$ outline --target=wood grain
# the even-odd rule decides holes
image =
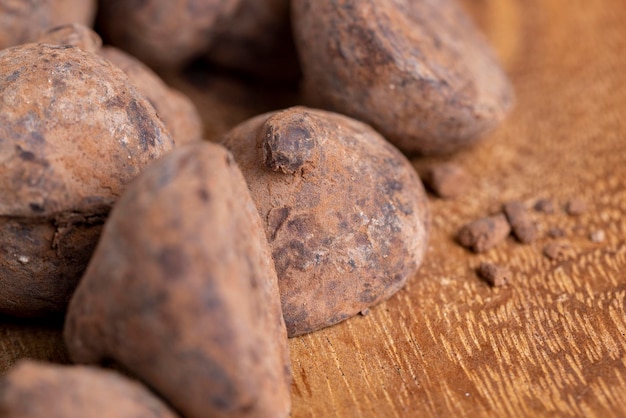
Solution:
[[[433,216],[432,234],[426,261],[416,277],[392,299],[372,309],[368,316],[358,316],[331,328],[290,340],[293,372],[293,417],[603,417],[626,417],[626,316],[626,87],[626,8],[621,0],[571,0],[465,0],[467,6],[497,50],[517,89],[517,108],[510,118],[476,147],[452,158],[472,175],[473,183],[465,196],[452,201],[431,199]],[[530,205],[540,198],[552,198],[557,205],[556,214],[532,213],[541,230],[541,239],[528,246],[511,239],[487,253],[474,255],[455,244],[453,236],[462,224],[498,210],[504,201],[518,199]],[[58,328],[5,322],[0,325],[0,371],[4,371],[16,358],[27,356],[62,361],[66,360]],[[509,287],[491,288],[473,273],[482,260],[507,264],[514,275]],[[545,234],[551,227],[563,228],[569,249],[561,260],[548,260],[541,252],[546,244],[555,240]],[[567,216],[562,207],[572,196],[583,196],[590,209],[578,217]],[[606,236],[604,242],[593,242],[588,235],[602,229]],[[429,161],[414,161],[417,169]]]

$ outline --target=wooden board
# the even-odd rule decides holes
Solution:
[[[356,317],[328,329],[290,340],[293,371],[293,417],[524,417],[549,416],[626,417],[626,310],[626,53],[626,6],[622,0],[468,0],[464,1],[497,50],[517,89],[517,108],[508,120],[477,146],[452,158],[470,172],[474,183],[464,196],[451,202],[432,198],[433,226],[427,258],[419,273],[396,296],[371,310],[369,315]],[[518,198],[530,205],[540,198],[552,198],[558,205],[555,215],[533,214],[542,230],[542,238],[532,245],[522,245],[511,239],[485,254],[475,255],[455,245],[454,234],[462,224],[497,210],[504,201]],[[0,326],[0,373],[21,357],[67,361],[58,326],[4,320]],[[508,265],[514,274],[510,287],[493,289],[478,279],[473,271],[480,262],[489,260]],[[555,226],[564,229],[571,249],[562,260],[551,261],[542,255],[543,247],[552,240],[544,233]],[[573,196],[583,196],[589,204],[588,212],[576,218],[565,215],[561,206]],[[592,242],[588,236],[599,229],[606,233],[604,242]],[[414,161],[419,168],[425,161]]]

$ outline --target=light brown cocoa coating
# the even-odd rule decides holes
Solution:
[[[99,25],[106,38],[111,44],[127,51],[152,67],[179,68],[198,56],[203,55],[213,42],[219,27],[235,12],[240,0],[109,0],[100,2]]]
[[[283,311],[289,336],[307,333],[342,321],[390,297],[415,275],[426,249],[429,219],[427,200],[418,176],[404,156],[367,125],[338,114],[296,106],[281,112],[262,115],[243,123],[224,136],[223,143],[232,151],[246,178],[265,228],[277,269]]]
[[[25,44],[0,51],[0,197],[0,312],[26,316],[35,316],[64,311],[71,292],[82,272],[97,240],[104,218],[126,185],[147,164],[171,149],[174,143],[151,106],[134,88],[121,71],[103,59],[76,47],[45,44]]]
[[[281,313],[276,274],[261,222],[242,175],[230,153],[218,145],[201,141],[176,149],[150,167],[130,185],[111,213],[91,262],[71,302],[66,319],[64,335],[71,359],[81,363],[112,359],[145,382],[186,417],[287,417],[290,410],[290,367],[285,326]]]
[[[0,417],[7,418],[131,418],[137,417],[148,418],[174,418],[179,417],[168,406],[141,384],[113,371],[87,366],[64,366],[26,360],[20,360],[0,381]]]
[[[459,231],[457,237],[458,242],[463,246],[473,251],[478,253],[486,251],[494,247],[506,238],[511,233],[511,228],[504,214],[498,214],[493,216],[479,219],[469,223],[462,227]]]
[[[144,95],[153,106],[172,136],[177,146],[203,139],[203,131],[202,122],[196,108],[189,98],[182,93],[167,86],[156,73],[136,58],[115,47],[105,46],[99,51],[100,55],[108,60],[124,71],[138,91]]]
[[[511,226],[512,231],[515,236],[521,243],[528,244],[536,240],[538,233],[537,228],[531,217],[530,213],[521,201],[511,201],[503,204],[503,211],[506,216],[508,221]]]
[[[241,0],[233,16],[228,19],[223,28],[216,36],[212,46],[208,51],[207,56],[209,60],[227,69],[231,69],[254,77],[281,83],[292,83],[298,80],[301,75],[298,59],[292,35],[289,5],[289,0]]]
[[[293,0],[292,7],[294,34],[304,76],[304,85],[312,104],[349,115],[370,124],[405,153],[448,154],[467,145],[498,124],[514,104],[512,87],[483,37],[455,0]]]
[[[80,23],[88,26],[92,25],[96,12],[97,0],[0,0],[0,50],[6,48],[20,44],[34,41],[46,31],[57,26],[72,23]]]

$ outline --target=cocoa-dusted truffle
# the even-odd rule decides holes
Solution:
[[[285,326],[281,313],[276,275],[259,216],[249,194],[245,181],[231,155],[223,147],[202,141],[176,149],[148,168],[129,186],[114,208],[106,224],[98,247],[68,309],[64,333],[66,344],[72,361],[89,363],[111,358],[153,388],[171,405],[188,418],[219,417],[288,417],[290,409],[290,367]]]
[[[35,316],[63,312],[76,283],[82,274],[98,239],[104,219],[127,183],[149,163],[171,149],[173,141],[150,103],[136,91],[122,71],[100,57],[76,47],[47,44],[25,44],[0,51],[0,180],[0,308],[0,312],[25,316]]]
[[[294,37],[301,61],[305,87],[312,104],[351,116],[370,124],[400,149],[408,153],[445,154],[453,152],[471,143],[500,122],[513,106],[512,87],[485,40],[456,0],[420,0],[408,1],[386,0],[292,0]]]
[[[276,265],[284,315],[289,335],[298,335],[340,322],[390,297],[415,275],[426,249],[429,215],[426,196],[417,174],[407,159],[369,126],[339,114],[296,106],[283,111],[262,115],[243,123],[224,136],[223,142],[233,153],[245,176],[262,219]]]

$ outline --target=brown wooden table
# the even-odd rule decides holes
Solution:
[[[468,0],[464,1],[497,50],[517,89],[517,108],[508,120],[477,146],[452,158],[471,173],[474,183],[463,197],[450,201],[432,198],[432,233],[426,261],[416,276],[392,299],[372,309],[368,316],[358,316],[331,328],[290,340],[293,371],[293,417],[524,417],[547,416],[626,417],[626,127],[626,4],[621,0]],[[497,210],[504,201],[518,199],[531,205],[540,198],[551,198],[557,205],[556,214],[533,214],[542,231],[540,240],[530,245],[521,245],[511,238],[493,250],[476,256],[455,244],[454,235],[462,224]],[[66,361],[58,326],[4,320],[0,325],[0,372],[21,356]],[[476,277],[474,270],[481,261],[492,261],[507,265],[513,274],[510,286],[493,289]],[[557,239],[571,246],[562,259],[550,260],[542,254],[544,246],[555,239],[546,235],[549,228],[562,228],[567,236]],[[575,195],[585,198],[589,211],[577,217],[567,216],[561,207]],[[589,234],[601,230],[605,235],[604,242],[592,242]]]

